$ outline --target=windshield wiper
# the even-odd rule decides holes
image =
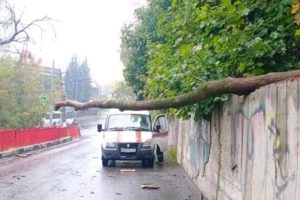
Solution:
[[[116,131],[120,131],[124,130],[124,127],[111,127],[113,128],[109,128],[109,130]]]
[[[150,131],[150,129],[141,127],[126,127],[126,130],[135,130],[146,131]]]

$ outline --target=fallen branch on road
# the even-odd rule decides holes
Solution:
[[[294,70],[296,71],[281,72],[271,73],[264,75],[257,76],[245,78],[229,78],[202,83],[200,87],[193,91],[178,96],[166,98],[152,100],[140,101],[130,101],[108,100],[97,100],[84,103],[76,102],[78,101],[66,100],[61,102],[57,102],[55,105],[54,110],[57,110],[62,107],[72,107],[76,110],[81,110],[91,108],[117,108],[121,110],[155,110],[171,108],[176,108],[184,106],[198,103],[210,97],[218,96],[224,94],[234,94],[241,95],[248,94],[258,88],[266,85],[278,82],[289,79],[291,80],[300,78],[300,70]]]
[[[143,189],[159,189],[160,187],[161,186],[150,183],[144,183],[146,184],[142,184],[141,187]]]

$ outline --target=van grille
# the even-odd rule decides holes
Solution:
[[[120,155],[127,155],[125,156],[131,155],[133,156],[134,154],[135,156],[138,150],[139,143],[119,143],[118,146],[118,148]],[[131,149],[129,150],[135,149],[135,152],[122,152],[121,149],[129,149],[127,150]]]

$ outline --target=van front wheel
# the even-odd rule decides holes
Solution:
[[[162,151],[161,151],[159,146],[157,145],[156,153],[157,157],[158,163],[162,163],[164,160],[164,155]]]
[[[143,159],[142,162],[142,166],[143,168],[150,167],[148,168],[153,168],[154,164],[154,159],[153,158],[151,159]]]
[[[107,167],[108,165],[108,159],[102,158],[102,165],[103,167]]]

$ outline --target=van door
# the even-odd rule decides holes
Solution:
[[[153,140],[154,144],[158,145],[160,149],[160,151],[164,152],[167,151],[168,141],[168,125],[166,115],[157,115],[155,119],[153,125]]]

